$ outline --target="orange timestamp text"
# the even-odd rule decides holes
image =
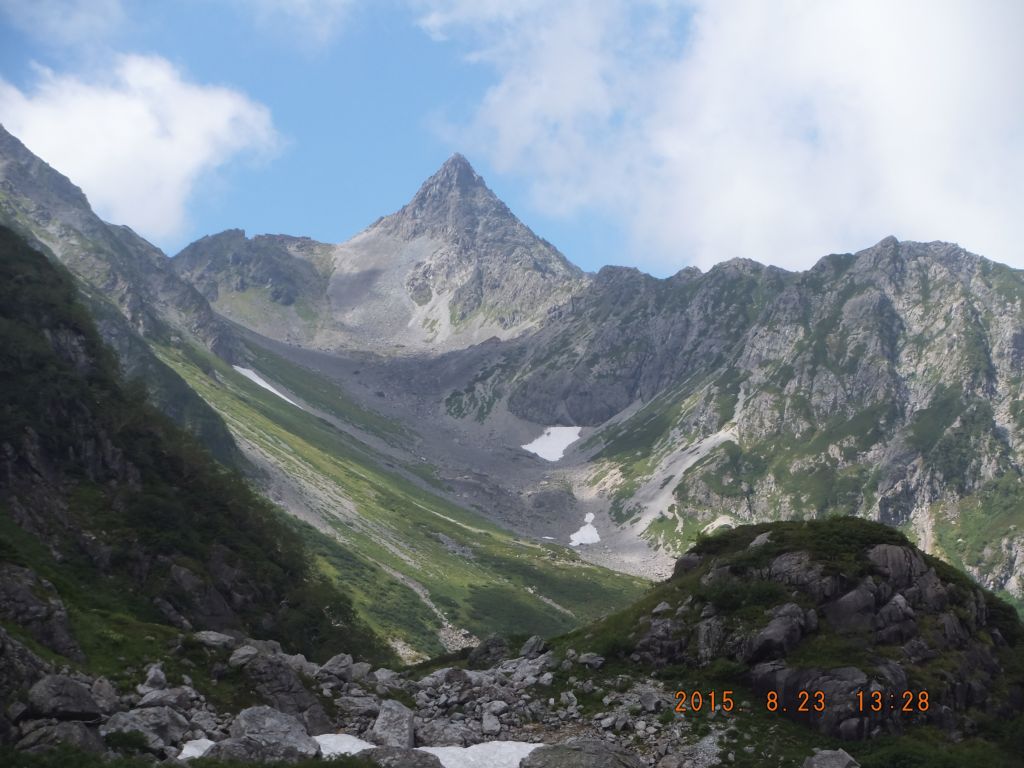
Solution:
[[[914,691],[910,690],[888,692],[879,690],[860,690],[855,693],[853,703],[858,711],[879,713],[886,710],[894,712],[913,713],[927,712],[930,706],[929,694],[927,690]],[[675,712],[679,714],[716,712],[731,713],[736,708],[733,689],[718,690],[678,690],[675,694]],[[783,699],[777,690],[768,690],[764,698],[764,709],[771,713],[819,714],[824,712],[831,704],[823,690],[798,690],[792,698]]]
[[[713,711],[732,712],[735,706],[732,690],[712,690],[704,692],[698,691],[677,690],[675,694],[676,703],[675,712],[681,714],[689,712]]]

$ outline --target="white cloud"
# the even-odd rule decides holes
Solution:
[[[792,268],[806,267],[826,252],[861,248],[891,233],[905,239],[948,239],[1001,261],[1024,267],[1024,94],[1019,87],[1024,51],[1017,38],[1024,25],[1024,3],[1001,0],[981,4],[956,0],[837,0],[826,2],[737,0],[564,2],[436,0],[420,4],[422,25],[433,37],[461,39],[497,76],[461,137],[470,151],[485,153],[497,169],[531,178],[538,206],[564,214],[587,208],[620,217],[633,235],[637,263],[664,273],[690,262],[704,266],[740,255]]]
[[[258,23],[265,28],[275,28],[290,36],[298,36],[303,43],[312,43],[317,46],[323,46],[335,36],[351,10],[355,0],[232,0],[242,11],[253,16]]]
[[[0,121],[34,152],[82,187],[99,214],[107,220],[128,224],[150,238],[159,239],[179,234],[185,226],[188,200],[199,177],[244,153],[267,154],[279,143],[268,109],[230,88],[190,83],[169,62],[157,56],[121,56],[108,77],[88,80],[76,75],[60,75],[42,68],[33,89],[24,92],[0,79]]]
[[[48,43],[59,46],[91,44],[106,37],[123,23],[125,15],[121,0],[0,0],[0,12],[22,31]]]

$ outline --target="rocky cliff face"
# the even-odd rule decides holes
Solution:
[[[459,348],[490,337],[511,338],[542,324],[551,313],[585,285],[588,279],[550,244],[534,235],[495,195],[461,155],[454,155],[424,184],[408,204],[342,245],[332,246],[300,238],[262,236],[248,240],[236,230],[194,242],[173,260],[177,271],[196,285],[221,313],[269,337],[325,349],[364,348],[394,353]]]
[[[313,577],[301,539],[282,517],[252,493],[240,478],[218,466],[193,440],[144,402],[142,390],[121,383],[112,353],[104,347],[86,310],[78,300],[73,279],[9,229],[0,227],[0,389],[5,393],[0,409],[0,623],[53,654],[95,668],[119,668],[141,651],[152,654],[169,631],[197,628],[247,630],[286,640],[312,654],[320,643],[357,646],[371,656],[379,650],[375,636],[354,616],[348,597]],[[16,691],[2,690],[5,700]]]
[[[248,239],[242,230],[229,230],[192,243],[175,257],[172,264],[177,273],[196,287],[220,313],[271,338],[308,344],[313,342],[329,315],[326,292],[332,267],[332,247],[306,238],[264,235]]]
[[[703,274],[691,269],[661,281],[632,270],[605,268],[566,311],[532,335],[476,351],[483,359],[442,395],[449,416],[483,421],[506,410],[533,423],[596,426],[599,433],[578,454],[594,479],[581,489],[604,498],[613,519],[670,551],[682,551],[701,528],[721,517],[727,523],[843,513],[863,515],[912,530],[921,544],[971,572],[985,583],[1020,597],[1022,567],[1019,504],[1022,493],[1022,347],[1024,336],[1024,279],[1020,273],[947,243],[905,243],[889,238],[859,253],[827,256],[808,272],[788,273],[747,261],[726,262]],[[451,354],[437,363],[437,370],[456,370]]]
[[[1024,281],[1020,273],[951,244],[884,241],[857,254],[832,254],[806,272],[790,273],[746,260],[732,260],[703,273],[691,267],[663,281],[630,269],[607,267],[595,276],[583,276],[513,217],[458,155],[426,182],[409,205],[332,252],[292,240],[271,243],[225,235],[219,256],[200,244],[184,254],[179,269],[216,300],[218,308],[263,333],[313,347],[374,349],[392,356],[417,351],[414,369],[402,368],[388,380],[390,398],[417,402],[440,381],[435,403],[441,418],[502,429],[508,415],[533,424],[592,426],[598,433],[571,458],[592,480],[569,478],[578,496],[595,497],[612,523],[668,552],[681,552],[705,525],[842,513],[859,514],[913,531],[917,541],[996,588],[1022,598],[1024,550],[1019,509],[1024,467]],[[306,301],[308,321],[291,308],[288,322],[245,318],[253,305],[230,285],[260,285],[263,305]],[[498,337],[467,350],[460,347],[492,335]]]
[[[237,349],[231,334],[198,291],[175,274],[164,254],[126,227],[113,226],[97,218],[81,190],[33,154],[0,125],[0,224],[8,226],[68,268],[78,281],[105,341],[117,350],[122,371],[128,376],[144,378],[153,403],[183,426],[194,432],[225,464],[241,465],[241,458],[222,420],[177,376],[153,355],[144,339],[168,343],[184,335],[229,358]]]
[[[825,522],[768,524],[741,528],[704,540],[678,562],[675,575],[628,609],[549,642],[537,636],[513,645],[498,635],[428,668],[380,669],[340,652],[319,665],[274,643],[235,632],[181,633],[161,657],[116,679],[54,669],[0,629],[0,679],[25,695],[7,711],[5,738],[24,750],[41,751],[63,741],[88,752],[110,747],[162,757],[197,756],[254,761],[328,757],[343,745],[377,766],[441,766],[435,755],[511,768],[741,766],[781,766],[1014,765],[1014,735],[1024,712],[1024,674],[1020,652],[1024,628],[1011,608],[885,526],[852,518]],[[245,690],[245,709],[236,701]]]

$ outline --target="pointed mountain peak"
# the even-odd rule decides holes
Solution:
[[[442,165],[435,175],[448,177],[461,175],[471,177],[472,179],[482,181],[473,168],[467,158],[460,153],[456,152],[451,155]]]
[[[492,228],[500,223],[521,225],[505,205],[492,191],[463,155],[455,153],[444,162],[438,170],[423,183],[411,201],[396,213],[381,220],[377,225],[405,237],[413,237],[428,233],[436,235],[474,232],[485,223]]]
[[[447,197],[453,195],[466,196],[478,192],[483,192],[490,197],[494,197],[481,176],[474,169],[467,159],[459,153],[455,153],[445,161],[439,169],[425,181],[412,202],[429,197]]]

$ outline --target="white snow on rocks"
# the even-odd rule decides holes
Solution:
[[[423,747],[418,750],[436,755],[445,768],[518,768],[520,761],[542,744],[508,741],[491,741],[467,747]]]
[[[323,757],[328,758],[341,755],[351,755],[365,750],[374,748],[376,745],[348,734],[339,733],[337,734],[326,734],[314,736],[314,740],[320,745]]]
[[[235,365],[233,367],[236,371],[256,384],[296,407],[302,407],[283,394],[271,385],[256,372],[251,369]]]
[[[436,755],[445,768],[518,768],[520,761],[541,744],[509,741],[493,741],[466,747],[422,747],[417,750]],[[340,755],[350,755],[374,748],[376,745],[348,734],[339,733],[319,735],[312,737],[319,743],[324,759]]]
[[[576,546],[582,544],[589,544],[598,543],[600,539],[599,533],[593,524],[594,514],[589,512],[585,516],[584,525],[570,537],[570,546]]]
[[[579,438],[582,427],[573,427],[553,426],[545,429],[541,436],[529,443],[521,446],[524,449],[535,454],[548,461],[557,461],[562,458],[566,449]]]
[[[183,743],[181,752],[178,756],[179,760],[185,761],[203,756],[213,745],[214,741],[204,738],[192,740]]]

